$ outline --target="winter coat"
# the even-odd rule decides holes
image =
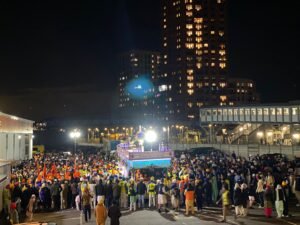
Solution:
[[[115,183],[112,185],[113,193],[113,197],[117,198],[120,197],[121,189],[121,187],[117,184],[119,183]]]
[[[111,198],[113,196],[113,192],[112,185],[110,184],[106,184],[104,188],[105,190],[105,196],[108,197],[110,196]]]
[[[121,217],[121,213],[119,207],[115,205],[114,205],[109,208],[108,215],[111,219],[111,225],[118,225],[120,224],[119,219]]]
[[[147,189],[146,185],[142,182],[139,182],[137,185],[137,194],[140,195],[144,195],[146,193]]]
[[[15,186],[12,193],[12,200],[15,201],[19,198],[21,199],[22,195],[22,191],[20,187],[19,186]]]
[[[249,198],[249,191],[247,187],[245,190],[244,188],[241,192],[241,196],[242,204],[244,208],[247,207],[247,202]]]
[[[237,206],[243,205],[242,204],[242,193],[240,188],[236,188],[234,191],[233,196],[234,205]]]
[[[96,190],[96,195],[99,196],[104,196],[105,194],[105,189],[103,184],[101,183],[100,183],[95,186]]]

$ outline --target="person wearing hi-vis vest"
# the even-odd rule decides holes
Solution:
[[[154,177],[152,176],[149,184],[148,185],[149,201],[149,208],[153,207],[151,206],[155,207],[155,200],[156,192],[155,194],[156,185],[154,181]]]
[[[220,201],[222,201],[223,211],[223,217],[221,221],[219,222],[226,222],[226,217],[228,213],[230,205],[230,195],[228,189],[228,185],[226,184],[224,184],[222,188],[222,192],[221,197],[216,203],[219,204]],[[234,217],[236,220],[236,217],[234,213]]]
[[[128,194],[127,196],[128,190],[128,185],[125,179],[126,178],[122,178],[122,179],[119,184],[121,188],[120,201],[120,207],[123,208],[127,209],[128,207]]]

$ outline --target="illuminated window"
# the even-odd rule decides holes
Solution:
[[[203,27],[199,24],[196,24],[195,27],[198,31],[199,30]]]
[[[189,88],[193,88],[194,84],[192,83],[187,83],[187,85]]]
[[[167,27],[166,23],[164,26],[163,24],[163,28],[166,29]]]
[[[195,5],[195,9],[198,11],[200,11],[202,9],[201,5]]]
[[[219,86],[223,88],[227,85],[226,84],[225,82],[221,82],[220,84],[219,82]]]
[[[194,18],[194,22],[197,23],[202,23],[203,22],[203,18]]]
[[[198,50],[196,50],[196,54],[198,55],[202,55],[202,51]]]
[[[203,86],[204,85],[200,82],[201,83],[197,83],[196,85],[198,88],[202,88]]]
[[[188,118],[193,119],[196,117],[193,115],[188,115]]]
[[[202,32],[201,31],[197,31],[195,32],[196,36],[201,36],[202,34]]]
[[[277,108],[277,115],[282,115],[282,108]]]
[[[204,43],[204,47],[208,47],[208,43]]]
[[[211,64],[211,67],[214,67],[215,65],[215,63],[213,61]]]
[[[200,63],[196,63],[196,66],[199,70],[202,66],[202,64]]]
[[[225,49],[225,44],[220,44],[220,48],[223,49]]]
[[[219,31],[219,36],[222,36],[220,37],[224,36],[224,31]]]
[[[167,45],[166,41],[163,45],[165,48]]]
[[[215,31],[212,31],[210,32],[212,36],[213,35],[215,34]]]
[[[172,102],[172,98],[169,98],[169,102]]]
[[[225,55],[226,51],[225,53],[225,50],[219,50],[219,54],[222,56]]]
[[[191,49],[193,49],[194,48],[194,44],[192,43],[186,43],[186,48]]]
[[[200,37],[196,37],[195,41],[196,39],[196,42],[201,42],[202,40],[202,38]]]
[[[158,88],[160,93],[161,92],[168,90],[167,89],[167,85],[160,85]]]
[[[219,64],[220,68],[224,69],[226,67],[226,63],[221,63]]]
[[[217,3],[220,4],[222,3],[222,0],[217,0]]]
[[[189,108],[192,108],[193,107],[193,103],[192,102],[188,102],[188,104],[187,104]]]
[[[187,90],[187,91],[189,95],[192,95],[194,92],[194,90],[190,89]]]
[[[190,36],[192,36],[193,32],[194,31],[189,30],[188,32],[187,30],[187,35]]]
[[[194,71],[192,70],[194,69],[188,69],[187,72],[187,74],[192,75]]]
[[[292,108],[292,115],[294,116],[298,114],[298,109],[296,108]]]
[[[199,107],[203,106],[203,102],[197,102],[197,106]]]
[[[192,4],[188,4],[187,6],[186,4],[186,9],[188,10],[192,10],[193,8]]]
[[[192,76],[187,76],[187,80],[189,81],[193,81],[194,79],[194,77]]]
[[[192,11],[187,11],[186,14],[186,16],[190,17],[194,16],[193,15]]]
[[[227,96],[220,96],[220,100],[223,102],[227,100]]]
[[[201,49],[202,48],[202,44],[197,43],[196,45],[196,49]]]
[[[189,29],[193,29],[193,24],[186,24],[186,28]]]

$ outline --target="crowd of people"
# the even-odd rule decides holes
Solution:
[[[226,220],[226,216],[233,205],[234,209],[234,217],[247,216],[249,209],[255,207],[264,208],[265,217],[271,217],[273,208],[277,208],[277,217],[290,216],[288,206],[289,199],[295,195],[298,202],[296,206],[300,206],[300,176],[295,176],[297,168],[296,161],[290,161],[281,156],[257,156],[246,159],[238,156],[234,153],[227,155],[219,151],[213,151],[207,154],[197,154],[183,153],[180,157],[174,158],[171,167],[159,173],[149,174],[142,173],[138,170],[132,170],[129,177],[122,177],[116,155],[99,154],[86,154],[66,155],[58,153],[53,153],[42,155],[36,155],[33,159],[25,161],[17,167],[13,168],[11,181],[3,191],[3,205],[5,214],[12,223],[19,223],[19,215],[26,215],[28,221],[33,221],[33,212],[41,210],[54,211],[70,208],[84,211],[85,222],[91,219],[91,209],[94,209],[96,220],[98,225],[104,224],[107,216],[111,217],[113,225],[119,225],[120,209],[127,209],[134,211],[147,207],[156,209],[160,212],[172,210],[179,212],[183,208],[186,215],[195,214],[195,207],[200,214],[204,207],[215,206],[222,202],[223,214],[222,222]]]

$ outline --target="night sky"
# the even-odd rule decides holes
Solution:
[[[116,59],[117,53],[131,49],[160,50],[161,45],[160,16],[160,0],[105,0],[91,1],[19,1],[15,3],[11,1],[0,1],[0,72],[1,76],[0,91],[0,111],[17,115],[36,120],[54,117],[65,117],[98,116],[105,118],[114,115],[117,102],[117,82]],[[228,0],[228,42],[229,76],[250,78],[255,80],[263,102],[283,102],[300,99],[299,90],[300,83],[297,79],[300,72],[299,54],[300,50],[300,7],[298,1],[278,1]]]

